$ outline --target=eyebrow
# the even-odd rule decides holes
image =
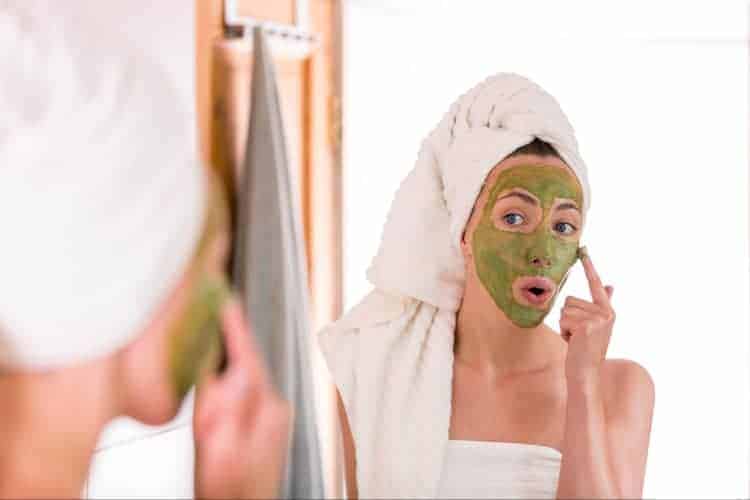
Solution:
[[[573,202],[564,202],[555,207],[556,212],[557,211],[561,210],[572,209],[578,211],[580,211],[577,205]]]
[[[516,191],[512,191],[500,197],[495,201],[500,201],[500,200],[512,197],[517,197],[531,204],[538,205],[540,203],[533,197],[523,192]]]

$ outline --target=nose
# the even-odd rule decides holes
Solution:
[[[533,255],[535,256],[531,256],[530,262],[534,267],[541,268],[549,268],[551,265],[551,259],[547,256]]]
[[[554,251],[554,242],[545,234],[540,234],[535,238],[531,245],[527,247],[526,254],[529,263],[533,268],[540,269],[547,269],[552,268]]]

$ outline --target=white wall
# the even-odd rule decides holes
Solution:
[[[493,72],[512,71],[529,76],[557,97],[577,131],[582,154],[590,167],[592,206],[584,239],[603,278],[615,286],[614,303],[619,317],[608,354],[637,360],[648,368],[656,383],[656,405],[644,495],[650,498],[735,498],[748,496],[748,397],[748,285],[747,4],[743,2],[495,2],[472,0],[389,2],[349,0],[345,20],[345,298],[350,307],[370,288],[363,274],[377,248],[385,215],[399,182],[412,167],[421,141],[457,96]],[[583,272],[577,267],[565,289],[566,294],[588,297]],[[555,327],[560,310],[556,307],[548,321]]]

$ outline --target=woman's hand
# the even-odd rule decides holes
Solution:
[[[589,285],[593,302],[586,301],[575,297],[567,297],[561,312],[560,323],[561,335],[568,343],[568,348],[566,362],[566,377],[571,381],[577,382],[586,381],[598,376],[600,366],[606,355],[615,319],[615,313],[610,302],[614,287],[603,285],[585,249],[581,252],[581,259]]]
[[[208,373],[198,385],[193,422],[196,454],[195,475],[195,498],[276,498],[289,443],[290,411],[288,404],[279,397],[273,389],[264,365],[255,345],[238,303],[232,299],[222,311],[222,323],[228,360],[227,369],[220,375]]]

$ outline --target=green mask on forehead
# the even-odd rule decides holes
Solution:
[[[527,328],[539,325],[552,307],[555,297],[563,285],[568,272],[577,259],[578,238],[564,237],[554,231],[552,221],[552,206],[557,199],[573,200],[582,207],[582,195],[576,179],[564,169],[554,166],[525,164],[508,168],[500,172],[491,188],[487,201],[482,209],[481,218],[473,234],[472,247],[477,274],[481,282],[496,304],[516,326]],[[520,188],[534,195],[541,204],[542,219],[531,232],[509,231],[496,227],[493,218],[493,209],[500,194],[515,188]],[[547,277],[557,285],[554,297],[550,298],[543,309],[519,303],[514,296],[512,285],[517,278],[536,276]],[[539,266],[540,261],[547,263]]]

